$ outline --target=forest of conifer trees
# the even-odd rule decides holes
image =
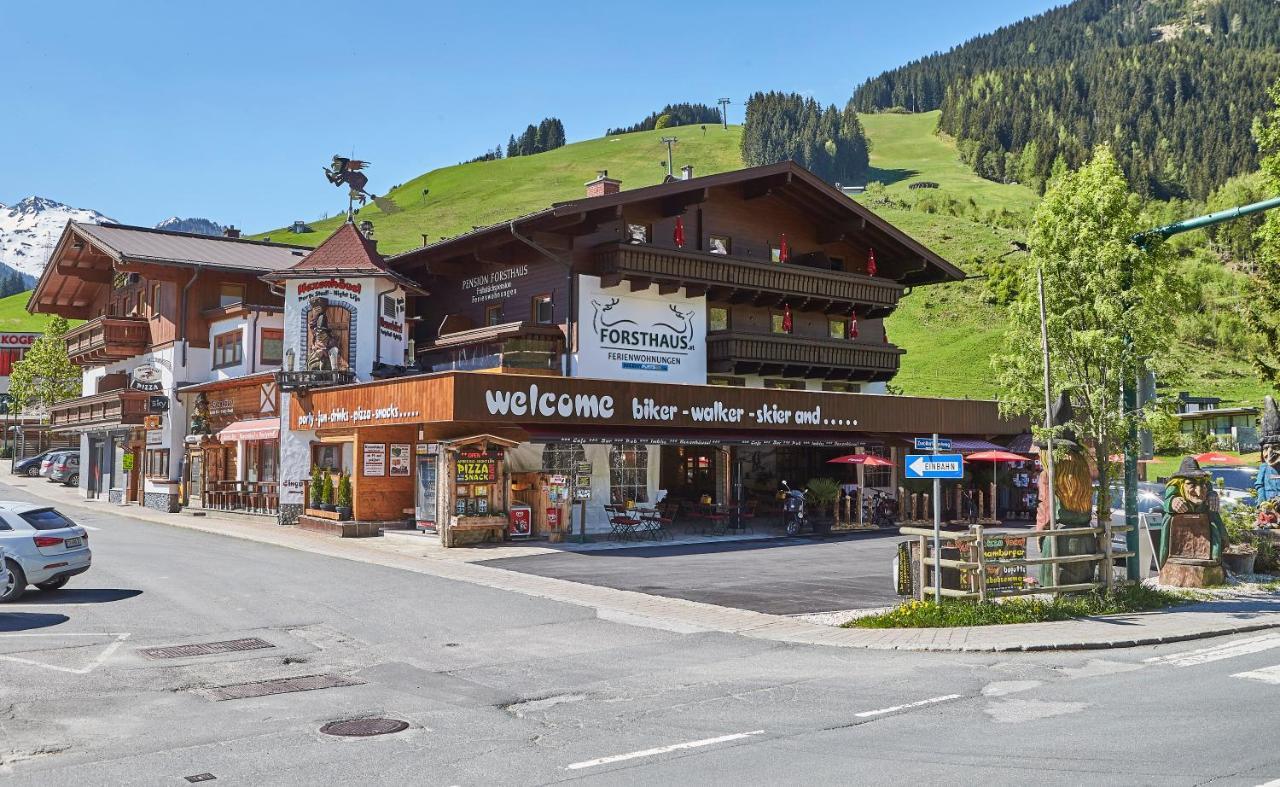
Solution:
[[[857,114],[850,104],[842,113],[833,105],[823,108],[814,100],[795,93],[757,92],[748,99],[742,137],[742,158],[748,166],[764,165],[792,159],[831,183],[865,184],[869,163],[869,146]]]

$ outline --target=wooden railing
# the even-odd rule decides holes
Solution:
[[[887,379],[897,372],[903,350],[891,344],[874,344],[845,340],[798,337],[788,334],[758,334],[728,331],[707,334],[708,366],[715,371],[732,372],[750,370],[739,368],[754,365],[795,369],[830,370],[857,370],[870,379]]]
[[[354,372],[349,370],[295,370],[293,371],[277,371],[275,377],[280,390],[284,392],[296,392],[303,395],[309,390],[352,383],[356,381],[356,376]]]
[[[611,244],[597,248],[593,254],[598,275],[644,279],[687,286],[699,286],[715,291],[725,291],[727,298],[742,293],[758,298],[790,299],[793,303],[802,298],[844,305],[844,311],[856,308],[863,317],[883,317],[895,308],[903,292],[903,285],[890,280],[844,271],[819,269],[796,264],[764,263],[723,255],[663,249],[645,245]]]
[[[50,425],[55,428],[63,428],[105,424],[141,425],[148,412],[149,393],[128,389],[122,389],[56,403],[50,409]]]
[[[150,333],[148,320],[141,318],[98,317],[68,332],[65,336],[70,359],[73,363],[83,366],[94,366],[125,359],[145,352],[150,343]]]

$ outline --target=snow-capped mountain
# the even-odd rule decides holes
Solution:
[[[175,216],[164,220],[155,225],[155,229],[215,236],[223,235],[224,226],[214,221],[203,218],[180,218]]]
[[[92,209],[75,208],[53,200],[37,196],[30,196],[9,207],[0,202],[0,262],[25,274],[38,278],[42,273],[49,256],[68,221],[74,221],[99,224],[115,222],[114,220]]]

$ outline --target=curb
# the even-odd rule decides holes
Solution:
[[[1280,599],[1255,610],[1222,610],[1209,613],[1215,617],[1247,614],[1251,617],[1210,623],[1183,616],[1206,617],[1205,605],[1227,604],[1240,599],[1202,602],[1199,608],[1033,624],[941,629],[848,629],[801,621],[795,618],[515,572],[481,564],[405,554],[338,539],[328,539],[282,525],[263,532],[264,525],[210,516],[182,520],[180,514],[143,515],[134,507],[121,507],[120,517],[392,568],[593,609],[600,618],[641,626],[684,632],[722,633],[790,644],[891,651],[998,653],[1117,649],[1165,644],[1280,628]],[[52,502],[102,514],[116,507],[54,495],[27,484],[3,479],[0,483]],[[1146,635],[1110,637],[1105,630],[1120,623],[1161,628]]]

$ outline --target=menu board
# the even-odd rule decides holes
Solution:
[[[983,550],[984,561],[1011,560],[1025,560],[1027,555],[1027,536],[992,535],[984,537]],[[988,565],[986,583],[988,594],[995,595],[1024,588],[1028,568],[1024,565],[1012,566]],[[961,585],[977,590],[977,578],[967,569],[961,572]]]
[[[363,475],[367,477],[378,477],[386,475],[386,443],[365,443],[363,457]]]
[[[491,453],[477,452],[461,452],[458,457],[456,464],[456,483],[483,483],[496,481],[497,456]]]
[[[391,444],[390,449],[390,476],[407,476],[411,475],[411,444]]]

